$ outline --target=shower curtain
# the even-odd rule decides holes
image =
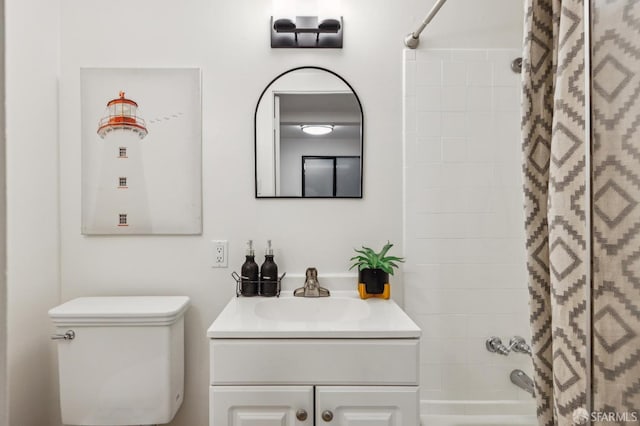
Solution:
[[[586,239],[588,234],[585,227],[585,156],[583,143],[585,130],[584,77],[584,35],[582,25],[582,1],[528,0],[526,8],[526,30],[523,63],[523,135],[526,226],[534,372],[540,425],[571,425],[573,412],[586,406],[587,379],[586,303]]]
[[[619,422],[637,419],[640,394],[640,154],[640,0],[594,0],[591,9],[593,26],[591,47],[585,48],[583,2],[578,0],[527,0],[524,50],[522,119],[526,223],[533,357],[539,425],[601,424],[601,420]],[[591,75],[591,105],[585,105],[585,72]],[[585,143],[585,119],[591,108],[592,138]],[[591,70],[585,70],[585,56],[591,51]],[[592,154],[589,165],[585,152],[588,146]],[[586,176],[592,186],[587,194]]]
[[[592,152],[593,281],[592,352],[593,410],[598,416],[593,417],[597,424],[612,424],[610,414],[616,414],[614,421],[624,425],[640,424],[640,95],[640,0],[592,1],[591,61],[592,91]]]

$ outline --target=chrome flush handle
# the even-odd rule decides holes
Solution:
[[[53,340],[74,340],[76,336],[74,331],[73,330],[69,330],[62,334],[55,334],[51,336],[52,341]]]

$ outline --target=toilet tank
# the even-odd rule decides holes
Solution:
[[[145,425],[170,423],[183,401],[184,381],[184,314],[190,301],[187,296],[139,296],[135,297],[85,297],[72,300],[50,310],[49,314],[60,336],[71,330],[76,334],[72,340],[57,340],[61,412],[63,423],[67,425]]]

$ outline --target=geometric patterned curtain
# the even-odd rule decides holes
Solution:
[[[592,2],[592,91],[593,173],[592,177],[593,229],[593,408],[595,412],[621,415],[614,424],[640,424],[640,99],[640,0],[609,0]]]
[[[591,0],[591,46],[585,50],[583,2],[578,0],[527,0],[524,48],[522,117],[527,245],[534,371],[539,424],[548,426],[582,424],[591,419],[595,425],[640,424],[640,0]],[[585,72],[591,76],[590,105],[585,105],[584,82]],[[591,141],[585,138],[585,116],[591,111]],[[585,70],[584,56],[591,53],[591,70]],[[587,395],[591,395],[592,413],[585,412]],[[586,166],[585,153],[588,146],[591,151],[591,164]],[[589,173],[591,192],[586,194],[585,178]],[[592,302],[590,319],[586,317],[588,299]],[[591,229],[586,229],[586,212],[590,213]],[[591,282],[586,281],[586,271],[591,265]],[[586,250],[587,241],[592,243],[590,258]],[[588,335],[592,346],[587,348]]]
[[[575,410],[585,408],[588,389],[587,364],[590,358],[587,347],[590,320],[585,317],[588,287],[585,275],[589,264],[586,254],[586,243],[589,236],[585,223],[585,208],[588,204],[585,187],[585,122],[583,2],[578,0],[527,0],[523,63],[522,133],[523,137],[523,165],[526,223],[527,264],[529,279],[533,358],[538,420],[541,426],[572,425]]]

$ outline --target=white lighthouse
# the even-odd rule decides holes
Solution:
[[[145,234],[151,232],[152,227],[143,162],[142,140],[148,135],[145,121],[137,115],[138,104],[133,100],[125,98],[125,93],[121,90],[119,97],[108,102],[105,116],[100,119],[97,131],[102,143],[102,158],[95,196],[92,229],[94,233],[119,234]]]

